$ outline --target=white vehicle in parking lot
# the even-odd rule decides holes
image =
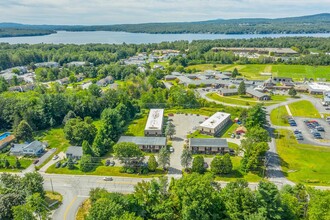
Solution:
[[[106,181],[112,181],[114,179],[111,177],[104,177],[103,180]]]

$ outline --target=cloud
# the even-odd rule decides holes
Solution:
[[[273,1],[265,0],[93,0],[89,1],[83,0],[0,0],[0,21],[5,22],[16,22],[34,24],[105,24],[159,22],[196,21],[223,18],[262,17],[266,17],[271,18],[296,16],[326,12],[325,10],[330,8],[330,0],[280,0]]]

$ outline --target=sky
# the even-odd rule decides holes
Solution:
[[[288,17],[326,13],[330,12],[330,0],[0,0],[0,22],[14,22],[28,24],[68,24],[66,25],[79,24],[84,25],[138,23],[157,22],[201,21],[222,18],[226,19],[235,18],[269,18]]]

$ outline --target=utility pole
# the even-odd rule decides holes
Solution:
[[[50,178],[51,185],[52,191],[53,195],[54,194],[53,183],[52,184],[52,179]]]

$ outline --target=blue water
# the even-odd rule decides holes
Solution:
[[[10,132],[6,132],[2,134],[0,136],[0,141],[11,135]]]
[[[237,35],[215,34],[156,34],[138,33],[116,32],[103,31],[87,32],[89,31],[81,32],[74,32],[58,31],[57,33],[49,35],[42,36],[22,37],[0,38],[0,42],[4,42],[12,44],[17,44],[21,43],[32,44],[46,43],[59,44],[84,44],[93,43],[116,44],[128,43],[129,44],[158,43],[166,41],[171,42],[181,40],[193,41],[194,40],[203,40],[226,39],[247,39],[256,38],[273,37],[271,38],[288,37],[308,36],[313,37],[330,37],[330,34],[247,34]]]

